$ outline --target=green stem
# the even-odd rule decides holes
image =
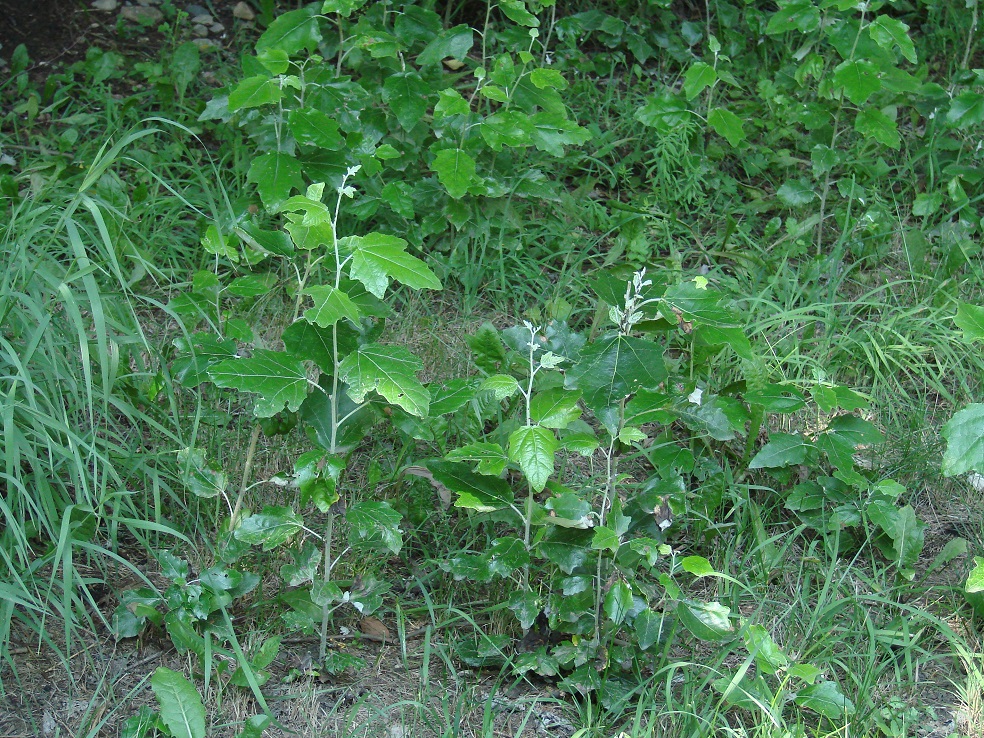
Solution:
[[[324,540],[324,575],[323,580],[326,585],[331,581],[331,570],[332,566],[331,557],[331,544],[334,515],[329,512],[326,528],[326,534]],[[321,637],[319,653],[321,662],[326,658],[328,621],[331,613],[330,603],[326,600],[322,607]]]
[[[531,522],[534,504],[534,491],[528,483],[528,494],[524,519],[524,544],[527,551],[530,551],[531,533]],[[529,573],[530,565],[528,562],[523,568],[521,584],[524,592],[529,591]]]
[[[254,462],[256,449],[261,428],[258,422],[253,429],[243,471],[240,488],[237,497],[236,503],[231,515],[230,530],[234,529],[238,522],[238,518],[242,505],[246,490],[248,486],[252,468]]]

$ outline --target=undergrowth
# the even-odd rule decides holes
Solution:
[[[0,242],[7,259],[0,286],[3,441],[0,638],[5,692],[24,677],[15,655],[21,643],[48,650],[77,681],[76,651],[96,651],[94,633],[119,642],[161,634],[185,657],[183,672],[162,665],[126,695],[112,690],[108,715],[93,698],[79,732],[124,729],[127,735],[260,734],[288,728],[276,699],[316,699],[319,685],[380,667],[332,640],[358,631],[396,646],[414,697],[383,703],[339,698],[326,717],[303,709],[292,726],[310,733],[432,735],[545,730],[544,714],[575,736],[910,736],[952,711],[954,736],[980,732],[981,480],[981,169],[979,134],[984,115],[979,39],[945,3],[781,2],[774,8],[718,2],[700,8],[660,1],[565,7],[537,0],[454,5],[329,0],[263,11],[237,66],[211,63],[175,29],[159,58],[134,62],[102,48],[35,85],[24,48],[9,53],[0,132]],[[285,655],[308,638],[315,653],[288,669]],[[560,692],[517,698],[517,688],[546,684]],[[487,694],[466,672],[498,674]],[[127,706],[149,688],[155,702]]]

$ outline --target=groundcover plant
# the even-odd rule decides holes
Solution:
[[[270,735],[283,731],[394,735],[731,735],[974,735],[981,725],[979,649],[981,414],[980,132],[984,117],[977,3],[819,1],[571,4],[515,0],[470,4],[331,0],[236,9],[236,59],[192,42],[193,15],[171,2],[140,32],[119,21],[115,34],[156,33],[159,58],[135,60],[101,47],[39,84],[23,46],[9,54],[0,157],[3,227],[4,502],[3,690],[30,683],[22,643],[56,654],[75,691],[107,645],[164,644],[129,686],[91,690],[82,715],[49,713],[81,734]],[[410,685],[391,700],[352,687],[376,680],[391,649],[399,650],[385,681]],[[284,706],[314,698],[334,704],[299,717]],[[545,704],[566,715],[548,727]]]

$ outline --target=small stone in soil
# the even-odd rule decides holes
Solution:
[[[203,13],[192,18],[192,24],[208,25],[212,23],[214,19],[209,13]]]
[[[209,14],[209,11],[205,8],[199,5],[192,4],[185,7],[185,11],[193,18],[202,15]]]
[[[210,32],[216,34],[220,34],[225,31],[225,26],[220,23],[213,23],[209,28]]]
[[[126,6],[121,9],[121,14],[124,19],[128,21],[145,25],[152,25],[157,23],[163,19],[163,15],[161,11],[153,7],[133,6]]]
[[[200,38],[204,38],[208,36],[209,32],[208,28],[203,25],[197,24],[192,27],[192,34]]]
[[[234,7],[232,12],[234,17],[243,20],[247,20],[247,21],[255,19],[255,14],[251,7],[245,1],[239,1]]]
[[[94,9],[107,12],[113,11],[117,8],[118,4],[117,0],[95,0],[91,5]]]

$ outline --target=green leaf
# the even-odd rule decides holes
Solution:
[[[643,651],[647,650],[650,646],[659,641],[663,633],[663,624],[664,616],[646,608],[636,616],[633,624],[635,629],[638,646]]]
[[[476,386],[473,380],[458,378],[450,381],[434,389],[435,385],[431,385],[430,389],[432,397],[429,411],[431,416],[434,417],[455,412],[463,407],[476,396]]]
[[[350,526],[350,540],[354,542],[367,542],[373,545],[380,545],[394,554],[398,554],[403,545],[402,532],[399,527],[401,515],[386,502],[364,501],[350,506],[345,514],[346,520]]]
[[[532,124],[531,139],[533,144],[538,150],[543,151],[557,157],[564,156],[564,146],[582,144],[591,139],[592,135],[588,130],[567,119],[561,113],[540,111],[534,114],[529,120]]]
[[[404,348],[373,343],[360,347],[357,352],[346,357],[339,366],[339,376],[349,387],[348,394],[355,403],[362,403],[369,392],[374,391],[383,396],[389,403],[397,405],[412,415],[419,417],[427,417],[430,396],[428,391],[414,374],[423,369],[423,362]]]
[[[565,386],[583,390],[585,403],[596,413],[612,435],[616,435],[618,422],[608,411],[618,406],[625,398],[641,389],[656,389],[668,376],[663,358],[663,348],[655,343],[639,338],[616,335],[593,343],[582,350],[578,363],[567,372]]]
[[[688,110],[686,101],[676,96],[667,93],[661,96],[649,98],[646,104],[634,114],[635,119],[644,125],[655,128],[660,132],[669,133],[688,124],[692,117],[692,113]]]
[[[498,5],[501,11],[512,21],[520,25],[530,27],[537,27],[541,24],[538,19],[528,11],[523,0],[498,0]]]
[[[224,236],[215,224],[210,224],[206,229],[205,235],[201,238],[200,244],[206,252],[218,256],[228,258],[234,263],[238,262],[240,257],[234,241],[230,236]]]
[[[263,105],[276,103],[281,100],[282,90],[276,78],[271,78],[266,75],[258,75],[244,79],[229,95],[228,101],[229,111],[259,107]]]
[[[914,64],[918,61],[914,45],[908,33],[910,27],[898,19],[885,15],[878,15],[868,26],[868,31],[872,39],[881,47],[890,50],[897,45],[903,57]]]
[[[621,545],[619,535],[612,529],[605,526],[599,526],[594,529],[591,545],[592,550],[609,550],[616,553]]]
[[[228,285],[227,290],[228,293],[235,296],[252,298],[268,294],[274,286],[276,282],[276,276],[270,273],[259,273],[257,274],[247,274],[232,280]]]
[[[768,384],[760,389],[749,391],[744,394],[745,399],[748,404],[761,406],[764,410],[770,413],[790,413],[798,410],[805,406],[805,396],[795,387],[779,384]]]
[[[268,49],[277,49],[292,55],[303,49],[314,53],[322,39],[319,26],[318,8],[313,4],[300,9],[286,12],[278,16],[256,42],[256,49],[258,53]]]
[[[732,628],[729,617],[730,609],[716,602],[707,603],[693,600],[679,600],[676,611],[682,624],[694,635],[701,640],[712,641],[721,641],[731,636]]]
[[[193,684],[182,675],[164,667],[158,667],[151,678],[151,686],[160,705],[160,716],[173,738],[206,738],[205,716],[205,709],[201,699]]]
[[[947,114],[947,122],[956,126],[961,129],[965,129],[984,123],[984,94],[969,92],[965,92],[954,98]]]
[[[756,624],[748,627],[744,635],[744,640],[746,647],[753,657],[757,668],[764,673],[773,674],[789,665],[789,658],[779,647],[768,632],[763,626]]]
[[[456,115],[467,115],[470,111],[468,103],[456,89],[452,88],[448,88],[438,92],[438,100],[434,110],[434,118],[437,120]]]
[[[289,235],[283,231],[277,230],[265,230],[252,223],[244,222],[234,228],[235,234],[253,250],[266,254],[272,254],[282,256],[292,256],[294,252],[294,245]]]
[[[486,117],[479,126],[480,133],[493,151],[501,151],[504,146],[518,148],[528,146],[532,144],[533,125],[528,114],[514,110],[496,112]]]
[[[830,413],[839,408],[849,411],[868,408],[871,404],[870,397],[846,387],[839,385],[825,385],[817,384],[810,390],[813,398],[817,405],[823,412]]]
[[[605,612],[609,619],[617,625],[620,625],[625,619],[633,605],[632,591],[629,585],[620,577],[610,587],[605,597],[603,607]]]
[[[718,77],[714,67],[702,61],[697,61],[687,71],[684,76],[683,88],[687,100],[691,100],[698,96],[703,90],[712,85],[717,81]]]
[[[519,389],[518,381],[510,375],[496,374],[485,379],[479,387],[479,392],[488,392],[497,403],[514,395]]]
[[[355,350],[357,346],[356,331],[348,324],[341,324],[332,329],[323,329],[304,320],[299,320],[290,325],[281,335],[287,352],[296,358],[315,362],[319,368],[326,372],[334,372],[334,343],[337,339],[339,355],[343,355]],[[332,336],[337,332],[337,337]]]
[[[260,418],[271,417],[286,408],[292,412],[297,410],[307,395],[308,380],[303,364],[285,353],[261,349],[256,349],[250,358],[226,360],[212,366],[208,371],[210,379],[218,386],[258,394],[254,414]]]
[[[269,715],[254,715],[246,720],[242,725],[242,729],[236,738],[262,738],[263,732],[273,720]]]
[[[303,184],[301,164],[291,156],[277,152],[269,152],[254,159],[247,173],[247,181],[256,184],[263,204],[270,210],[278,210],[288,199],[293,188],[301,188]]]
[[[554,470],[554,455],[558,445],[556,437],[552,431],[540,425],[520,427],[510,435],[508,443],[508,454],[510,459],[518,464],[535,492],[542,491]]]
[[[943,194],[940,192],[918,194],[914,200],[912,208],[912,215],[919,217],[924,217],[931,216],[939,210],[943,203]]]
[[[865,108],[856,116],[854,129],[861,134],[893,149],[897,149],[902,145],[896,122],[879,110],[872,108]]]
[[[890,501],[876,500],[867,507],[867,513],[872,522],[879,526],[892,543],[892,547],[880,547],[900,572],[911,571],[923,548],[926,524],[918,519],[910,504],[898,510]]]
[[[846,97],[856,105],[861,105],[867,101],[869,97],[881,88],[881,83],[878,77],[878,68],[873,64],[865,60],[847,60],[838,65],[834,71],[833,78],[836,85],[842,88]]]
[[[832,681],[825,681],[802,688],[794,697],[794,701],[797,705],[814,711],[833,721],[842,721],[844,717],[852,716],[855,712],[855,706],[843,693],[838,684]]]
[[[364,6],[368,0],[324,0],[321,10],[321,14],[336,13],[347,18],[355,11]]]
[[[344,145],[344,140],[339,131],[339,124],[333,119],[324,113],[314,108],[305,107],[291,109],[288,118],[288,126],[296,142],[301,145],[315,147],[319,149],[338,150]]]
[[[467,461],[476,462],[475,471],[484,475],[497,476],[501,474],[509,460],[503,448],[498,443],[478,442],[451,451],[444,457],[450,461]],[[434,407],[432,402],[432,416]]]
[[[736,326],[739,322],[737,316],[722,303],[722,293],[698,285],[697,280],[688,280],[668,287],[662,295],[661,302],[672,310],[681,312],[679,318],[702,325],[710,325],[720,327]],[[661,312],[667,315],[668,311],[661,306]]]
[[[454,506],[487,512],[508,507],[513,503],[513,492],[508,483],[503,479],[473,472],[466,464],[439,460],[431,460],[424,463],[438,482],[460,496]]]
[[[541,555],[561,568],[565,573],[570,574],[587,560],[591,544],[591,531],[577,528],[567,528],[558,525],[550,526],[537,547]]]
[[[419,73],[414,71],[389,73],[383,85],[382,98],[392,109],[400,125],[404,130],[409,131],[420,122],[428,107],[431,95],[431,86],[423,80]]]
[[[530,73],[530,80],[533,85],[539,89],[552,88],[560,90],[565,90],[568,86],[567,80],[563,76],[561,72],[555,69],[539,68],[535,68]]]
[[[737,147],[746,137],[741,119],[729,110],[722,108],[713,108],[708,115],[708,124],[721,136],[728,140],[732,147]]]
[[[276,506],[265,506],[261,512],[249,516],[242,520],[234,531],[234,537],[238,540],[250,545],[262,545],[263,551],[269,551],[283,544],[303,528],[304,521],[302,517],[288,507]]]
[[[680,564],[683,569],[694,576],[701,577],[713,575],[717,573],[713,567],[707,559],[701,556],[688,556],[681,560]]]
[[[770,440],[755,456],[749,463],[749,469],[784,467],[804,463],[813,444],[802,436],[792,434],[776,433],[771,435]]]
[[[281,578],[291,587],[296,587],[315,580],[318,574],[322,556],[321,549],[310,539],[305,542],[300,550],[291,551],[293,562],[283,565],[280,569]]]
[[[796,30],[804,34],[811,33],[819,28],[820,22],[820,10],[809,0],[788,0],[780,3],[780,7],[770,18],[765,30],[768,35],[778,35],[789,31]]]
[[[581,396],[581,392],[555,387],[534,395],[530,402],[530,409],[531,419],[536,423],[544,427],[554,429],[564,429],[581,416],[581,409],[577,404]]]
[[[984,340],[984,307],[962,302],[958,304],[957,312],[953,319],[956,326],[963,331],[963,339],[968,342],[980,340]]]
[[[808,663],[797,663],[790,666],[787,673],[792,677],[799,679],[813,685],[822,673],[822,671],[813,665]]]
[[[530,556],[523,541],[515,537],[503,537],[495,540],[482,557],[488,562],[491,574],[502,577],[506,577],[514,571],[530,564]]]
[[[751,678],[747,672],[740,677],[721,677],[711,682],[714,689],[720,693],[727,704],[750,712],[763,711],[768,711],[775,702],[775,698],[767,684],[759,674]]]
[[[405,252],[407,241],[397,237],[378,233],[370,233],[364,236],[347,239],[353,255],[350,271],[351,277],[363,283],[368,291],[378,298],[382,298],[391,278],[413,289],[424,288],[438,290],[443,289],[440,281],[423,261]]]
[[[303,292],[312,297],[315,306],[304,311],[304,318],[309,322],[317,325],[322,328],[328,328],[343,319],[347,319],[357,328],[360,324],[361,313],[358,307],[345,292],[329,285],[309,287]]]
[[[511,593],[506,602],[507,607],[514,613],[523,629],[527,630],[532,627],[537,617],[542,610],[542,604],[538,595],[533,592],[515,591]]]
[[[798,207],[808,204],[814,200],[816,195],[811,184],[802,178],[799,178],[794,180],[790,180],[780,186],[776,193],[780,201],[785,205],[789,207]]]
[[[440,182],[452,198],[459,199],[465,195],[471,185],[477,183],[476,172],[476,164],[473,158],[460,149],[445,149],[437,152],[430,169],[436,173]]]
[[[984,558],[974,556],[974,567],[968,577],[965,587],[965,591],[970,594],[984,591]]]
[[[957,412],[944,426],[942,432],[947,444],[943,459],[942,469],[945,476],[951,476],[971,471],[984,472],[984,404],[972,404]]]
[[[474,43],[473,30],[465,25],[459,25],[443,31],[426,46],[416,59],[418,65],[422,67],[430,65],[440,64],[442,60],[449,58],[464,60]]]
[[[207,498],[214,498],[225,492],[228,484],[227,476],[217,464],[207,462],[204,451],[198,448],[186,448],[178,451],[177,458],[181,475],[181,480],[189,490],[198,497]]]
[[[552,525],[558,525],[563,527],[588,529],[593,526],[591,505],[571,491],[567,491],[548,499],[544,504],[544,508],[549,512],[545,522]]]

